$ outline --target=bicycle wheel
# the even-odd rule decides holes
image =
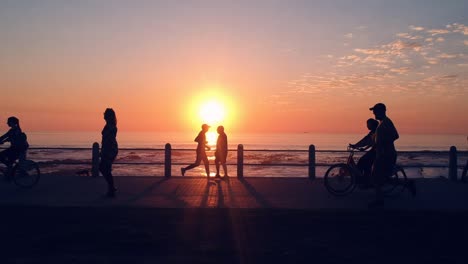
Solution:
[[[355,187],[355,178],[349,167],[345,164],[335,164],[328,169],[324,177],[324,183],[327,190],[334,195],[338,196],[342,196],[347,194],[353,191]]]
[[[385,196],[394,196],[399,194],[406,188],[407,182],[407,177],[405,172],[402,167],[396,165],[392,174],[387,180],[385,184],[383,185],[382,190]]]
[[[40,171],[38,165],[33,161],[29,160],[25,160],[16,164],[13,169],[13,180],[15,184],[21,187],[25,188],[29,188],[35,185],[39,181],[40,175]]]

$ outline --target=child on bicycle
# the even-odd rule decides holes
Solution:
[[[10,142],[10,147],[0,152],[0,162],[4,163],[7,167],[7,172],[5,175],[9,176],[9,172],[13,164],[18,158],[25,153],[29,146],[26,135],[21,129],[19,123],[19,119],[13,116],[7,119],[7,124],[10,128],[9,131],[0,137],[0,145],[6,142]]]
[[[361,179],[357,178],[358,182],[365,184],[370,184],[370,178],[371,170],[376,154],[374,146],[375,138],[375,133],[377,128],[379,124],[377,120],[371,118],[367,120],[367,128],[369,129],[369,133],[359,141],[355,144],[349,144],[350,147],[356,149],[364,150],[371,149],[365,153],[358,161],[357,166],[361,172],[363,178]]]

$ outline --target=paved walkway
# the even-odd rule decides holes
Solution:
[[[114,199],[105,198],[102,194],[107,190],[103,177],[96,178],[80,176],[60,176],[44,175],[37,186],[31,189],[21,189],[12,183],[0,182],[0,205],[26,205],[99,207],[106,206],[168,208],[263,208],[352,210],[353,211],[367,210],[367,204],[373,197],[373,191],[356,189],[353,193],[345,197],[335,197],[329,194],[324,187],[322,179],[311,181],[305,178],[245,178],[241,180],[232,177],[228,181],[222,180],[212,180],[208,181],[204,178],[186,177],[174,177],[167,179],[163,177],[116,177],[118,189],[118,196]],[[416,182],[418,193],[414,198],[406,191],[395,197],[391,197],[386,200],[386,208],[406,210],[435,211],[468,211],[468,184],[454,182],[441,178],[436,179],[418,179]]]

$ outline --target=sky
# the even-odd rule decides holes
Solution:
[[[387,104],[387,113],[401,133],[444,134],[468,134],[468,1],[447,0],[395,1],[366,0],[354,1],[243,1],[105,1],[44,1],[1,0],[0,8],[0,121],[12,115],[20,118],[23,129],[30,131],[90,131],[103,129],[103,111],[109,106],[116,111],[120,131],[188,131],[197,129],[208,119],[199,112],[225,113],[214,122],[224,124],[227,131],[256,133],[283,132],[366,133],[365,121],[373,115],[368,109],[378,101]],[[214,102],[222,107],[205,110],[208,102]],[[8,129],[4,124],[0,130]]]

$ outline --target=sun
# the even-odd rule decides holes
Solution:
[[[220,124],[224,121],[226,113],[224,106],[219,102],[214,100],[203,103],[200,107],[199,114],[199,115],[202,122],[211,125],[211,126]]]
[[[208,142],[208,145],[212,146],[216,145],[217,135],[216,130],[217,126],[221,125],[225,122],[226,114],[226,110],[223,104],[216,100],[212,100],[204,102],[200,105],[199,112],[199,117],[202,122],[207,124],[211,126],[210,130],[206,133],[206,137]]]

